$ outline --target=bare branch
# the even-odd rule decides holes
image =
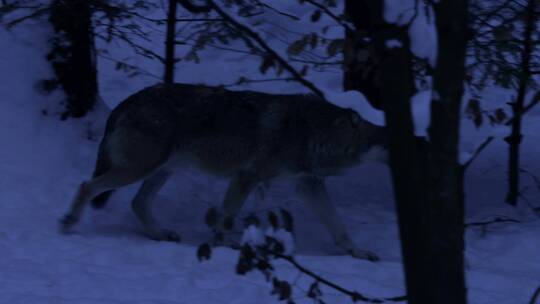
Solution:
[[[335,21],[346,29],[346,30],[354,32],[355,30],[340,17],[335,14],[324,5],[321,4],[313,0],[303,0],[306,2],[318,8],[319,9],[331,18],[335,20]]]
[[[349,290],[330,281],[318,275],[306,268],[300,264],[291,256],[285,255],[275,252],[267,250],[269,254],[273,255],[277,258],[281,259],[289,263],[302,273],[305,274],[314,279],[318,282],[338,291],[351,297],[354,302],[361,301],[371,303],[398,302],[403,302],[407,300],[407,296],[401,296],[389,298],[380,299],[374,298],[368,298],[356,291]]]
[[[280,78],[257,79],[250,79],[243,77],[242,77],[235,82],[230,84],[225,84],[221,86],[226,87],[230,87],[235,86],[252,83],[277,82],[280,81],[288,82],[291,81],[295,81],[295,78],[290,77]]]
[[[133,70],[135,70],[139,72],[144,75],[157,79],[161,81],[162,77],[156,75],[144,69],[134,65],[128,64],[123,61],[117,59],[103,54],[98,52],[98,56],[101,58],[108,60],[115,63],[120,63],[124,65]]]
[[[478,222],[473,222],[465,224],[465,228],[476,227],[482,227],[497,223],[522,223],[518,220],[512,219],[513,218],[501,217],[497,217],[493,219],[488,221]]]
[[[537,301],[540,296],[540,285],[533,294],[529,303],[530,304],[537,304]]]
[[[240,31],[244,33],[252,39],[270,56],[275,60],[286,70],[299,82],[311,90],[315,94],[323,98],[325,94],[312,83],[306,79],[293,67],[284,59],[269,46],[259,35],[259,34],[237,21],[229,15],[223,10],[212,0],[208,0],[209,5],[216,11],[218,15],[222,17],[225,21],[229,23]]]
[[[208,4],[204,5],[197,5],[193,4],[190,0],[177,0],[177,3],[181,5],[186,9],[192,13],[198,14],[199,13],[207,13],[211,11],[212,10],[212,6]]]
[[[216,22],[220,22],[225,20],[218,18],[181,18],[174,21],[179,22]]]
[[[494,138],[495,137],[491,136],[487,138],[486,138],[482,144],[476,149],[473,155],[467,162],[462,165],[462,169],[465,171],[478,156],[494,139]],[[522,116],[524,115],[528,112],[535,106],[540,103],[540,92],[537,92],[532,99],[532,101],[525,107],[523,109],[519,115]],[[515,115],[504,124],[508,126],[512,124],[515,119]]]
[[[279,14],[294,20],[297,21],[301,20],[300,19],[299,17],[283,12],[265,3],[259,2],[259,5],[267,8]]]
[[[519,115],[522,116],[528,112],[535,106],[540,103],[540,92],[537,92],[533,97],[531,102],[526,106],[523,109]],[[516,118],[517,117],[513,117],[504,124],[508,126],[511,125]]]
[[[494,138],[495,137],[491,136],[487,138],[477,147],[477,148],[473,154],[462,166],[462,170],[465,171],[479,155],[494,139]]]
[[[26,21],[27,20],[40,17],[50,11],[50,8],[51,7],[48,6],[37,9],[31,13],[22,17],[9,21],[6,25],[7,28],[10,29],[22,22]]]
[[[540,179],[535,175],[529,171],[524,169],[520,168],[520,172],[525,174],[529,176],[534,182],[536,186],[536,188],[540,190]]]

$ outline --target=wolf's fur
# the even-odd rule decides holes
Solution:
[[[386,140],[385,130],[362,119],[352,110],[340,108],[312,95],[273,95],[248,91],[230,91],[220,88],[197,85],[177,84],[169,86],[158,85],[147,88],[129,97],[112,111],[107,123],[105,134],[99,148],[97,163],[92,179],[81,184],[69,212],[62,220],[62,229],[67,229],[77,222],[86,203],[94,197],[94,204],[99,206],[105,203],[112,190],[138,181],[145,180],[132,203],[133,209],[150,237],[159,240],[177,240],[178,236],[170,231],[159,229],[155,223],[151,214],[149,204],[174,169],[186,165],[192,165],[215,175],[229,177],[231,181],[223,202],[223,215],[236,215],[252,189],[260,183],[278,176],[289,175],[297,178],[297,190],[319,216],[337,244],[355,256],[366,258],[375,258],[374,254],[356,249],[328,197],[324,184],[324,177],[337,174],[344,169],[362,162],[365,156],[372,156],[373,148],[384,149]]]

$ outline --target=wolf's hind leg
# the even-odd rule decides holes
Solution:
[[[102,192],[115,189],[135,182],[145,175],[140,172],[132,172],[135,171],[124,168],[116,168],[108,171],[102,175],[85,182],[81,183],[73,200],[69,212],[60,220],[61,230],[63,232],[67,232],[72,226],[78,222],[85,206],[91,199]]]
[[[341,248],[354,257],[374,261],[378,260],[378,256],[373,253],[365,250],[361,250],[356,247],[352,241],[341,219],[331,201],[327,192],[323,178],[312,176],[303,176],[298,179],[297,184],[297,190],[304,200],[313,210],[330,233],[337,246]]]
[[[176,242],[180,241],[180,236],[175,232],[168,230],[159,228],[156,224],[151,211],[151,204],[158,192],[163,186],[171,175],[170,171],[163,170],[159,170],[143,182],[132,202],[132,209],[142,224],[147,235],[152,239],[157,240],[172,241]]]

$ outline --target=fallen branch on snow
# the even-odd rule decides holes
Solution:
[[[484,227],[492,224],[499,223],[522,223],[518,220],[506,217],[497,217],[493,219],[488,221],[467,223],[465,224],[465,228],[476,227]]]

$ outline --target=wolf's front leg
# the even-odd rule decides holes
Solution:
[[[215,224],[212,228],[215,232],[219,233],[223,232],[225,226],[227,226],[226,220],[233,219],[237,216],[250,193],[259,182],[259,180],[256,175],[250,172],[244,172],[244,171],[236,174],[231,180],[225,194],[221,209],[217,215],[218,218]]]
[[[335,208],[331,202],[326,189],[324,181],[322,178],[314,176],[303,176],[298,179],[297,184],[297,191],[302,196],[304,201],[313,209],[331,235],[336,245],[344,250],[353,257],[372,261],[376,261],[379,259],[376,254],[365,250],[360,250],[355,246],[346,230],[342,220],[339,216]]]

